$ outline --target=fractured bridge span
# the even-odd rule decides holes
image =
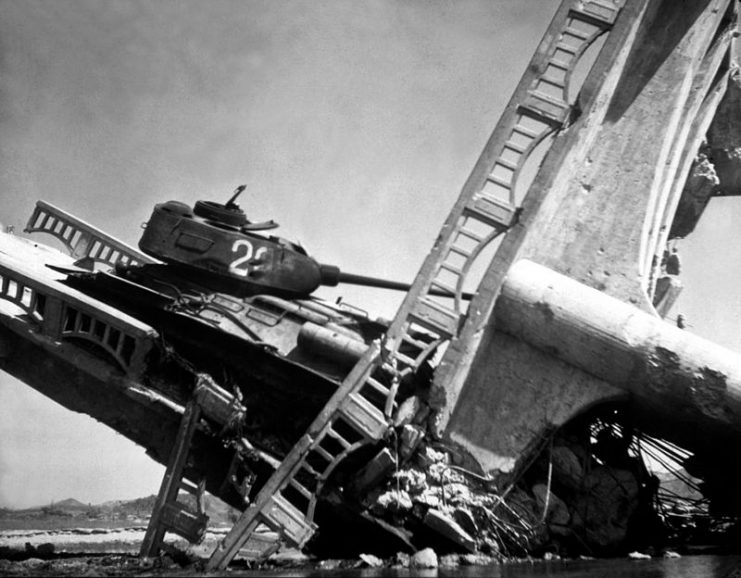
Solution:
[[[738,442],[741,434],[741,357],[663,320],[681,288],[669,242],[690,233],[712,196],[740,194],[741,120],[738,115],[741,81],[734,56],[738,6],[736,1],[582,0],[562,3],[393,321],[379,324],[311,299],[289,300],[265,294],[238,299],[216,295],[199,305],[130,283],[139,300],[127,301],[119,288],[123,277],[154,260],[56,208],[39,202],[26,230],[56,235],[69,250],[71,258],[8,234],[0,235],[0,367],[67,407],[93,416],[141,445],[168,467],[141,553],[153,556],[171,531],[198,542],[205,530],[206,516],[177,502],[182,487],[199,496],[206,490],[244,512],[209,560],[209,569],[223,568],[240,552],[260,558],[275,550],[275,544],[254,545],[254,529],[265,523],[283,541],[303,548],[311,539],[351,540],[341,528],[350,520],[414,548],[422,543],[415,532],[423,527],[470,551],[482,547],[482,523],[444,505],[428,504],[395,528],[369,498],[405,464],[431,468],[425,447],[446,448],[453,466],[488,484],[487,491],[507,495],[520,480],[530,479],[520,494],[538,498],[537,456],[556,432],[601,406],[618,407],[630,426],[693,452],[694,473],[703,479],[711,502],[720,514],[738,515],[741,506],[729,490],[732,464],[717,465],[718,449]],[[496,250],[467,308],[461,299],[475,262],[493,244]],[[590,52],[594,59],[579,88],[571,85],[579,62]],[[529,187],[519,181],[538,150],[542,159]],[[577,506],[548,527],[567,526],[580,515]],[[117,273],[83,273],[77,266],[94,263]],[[262,332],[277,327],[278,342],[269,345]],[[549,473],[544,506],[553,508]]]

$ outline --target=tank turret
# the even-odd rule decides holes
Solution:
[[[239,296],[270,294],[291,298],[307,297],[321,285],[334,286],[342,282],[398,290],[409,290],[409,284],[341,272],[337,266],[318,263],[299,245],[281,237],[263,234],[279,226],[273,221],[251,222],[235,200],[247,188],[243,185],[237,188],[227,204],[198,200],[193,207],[179,201],[169,201],[156,205],[139,242],[139,248],[145,253],[177,269],[180,273],[211,289]],[[450,295],[432,290],[433,294]],[[471,297],[467,294],[462,294],[463,300]]]
[[[199,282],[218,290],[240,295],[267,293],[293,297],[310,295],[321,284],[336,285],[339,271],[336,267],[322,265],[308,255],[302,247],[283,238],[259,233],[278,227],[274,221],[252,223],[235,201],[245,187],[240,185],[226,205],[210,201],[197,201],[193,208],[179,201],[170,201],[156,205],[139,242],[140,249],[145,253],[198,277]]]

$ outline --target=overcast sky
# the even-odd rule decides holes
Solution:
[[[336,264],[346,271],[401,280],[412,280],[558,4],[555,0],[408,1],[234,1],[0,0],[0,221],[21,230],[37,199],[48,200],[135,246],[154,203],[172,199],[225,201],[237,184],[249,185],[240,202],[252,220],[278,220],[279,234],[302,243],[319,261]],[[71,413],[8,375],[0,373],[0,506],[23,507],[73,497],[90,503],[155,494],[164,471],[131,442],[88,417]],[[711,259],[706,256],[734,240],[732,225],[737,203],[711,208],[695,239],[683,247],[687,286],[681,310],[697,332],[741,350],[739,268],[726,257]],[[399,297],[383,290],[333,289],[321,293],[333,299],[340,294],[378,315],[393,316]]]

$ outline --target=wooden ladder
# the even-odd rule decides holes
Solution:
[[[388,432],[398,383],[407,373],[415,371],[439,345],[457,337],[465,312],[461,306],[464,283],[474,261],[486,246],[513,226],[517,219],[516,183],[525,162],[537,145],[568,122],[571,112],[568,97],[569,82],[576,63],[587,48],[600,36],[610,31],[622,6],[622,0],[566,0],[558,10],[523,77],[449,215],[433,248],[427,257],[382,341],[373,344],[355,366],[300,440],[292,449],[209,559],[207,570],[224,569],[258,525],[265,522],[295,548],[304,546],[316,529],[313,519],[315,506],[323,485],[342,459],[361,446],[382,440]],[[376,376],[380,367],[394,377],[388,388]],[[413,338],[420,331],[433,335],[430,343]],[[404,344],[419,352],[412,357],[399,352]],[[452,301],[434,297],[434,292],[455,295]]]
[[[204,513],[203,496],[206,481],[201,480],[195,485],[185,479],[185,471],[193,437],[203,416],[208,417],[222,426],[239,419],[245,410],[233,396],[218,386],[206,374],[199,374],[193,396],[186,406],[180,424],[174,446],[171,452],[164,476],[140,550],[140,555],[146,557],[156,556],[161,549],[167,549],[164,539],[167,532],[173,532],[193,543],[200,543],[204,537],[209,517]],[[197,508],[195,512],[178,501],[178,496],[181,490],[195,495]]]

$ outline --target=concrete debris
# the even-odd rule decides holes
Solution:
[[[408,492],[415,494],[425,491],[426,485],[426,476],[423,471],[411,469],[399,470],[394,474],[394,478],[398,481],[399,487]]]
[[[410,563],[410,567],[418,569],[433,568],[438,568],[438,556],[432,548],[426,548],[415,553],[412,557]]]
[[[674,515],[676,508],[659,493],[660,479],[648,470],[642,455],[657,443],[622,421],[622,411],[599,410],[574,420],[559,430],[539,457],[523,475],[507,498],[508,506],[517,507],[519,515],[534,529],[529,544],[533,554],[546,551],[568,556],[589,555],[609,556],[626,555],[632,551],[660,551],[668,545],[670,540],[681,540],[681,521],[693,517],[689,514]],[[674,496],[687,492],[692,486],[676,486]]]
[[[651,556],[637,551],[635,551],[628,554],[628,558],[634,560],[644,560],[651,559]]]
[[[440,557],[438,561],[439,563],[439,567],[444,568],[454,568],[460,566],[460,557],[455,554],[447,554]]]
[[[398,428],[412,423],[415,417],[419,412],[422,407],[422,402],[418,396],[414,395],[404,400],[400,405],[393,417],[393,426]]]
[[[509,512],[507,508],[501,508],[503,501],[479,476],[471,476],[452,465],[449,453],[440,448],[424,445],[419,448],[414,457],[394,472],[372,506],[371,511],[381,518],[414,532],[422,527],[440,537],[440,544],[452,551],[475,553],[483,551],[490,554],[498,554],[502,549],[524,553],[523,544],[527,542],[530,529],[527,524],[523,525],[520,514]]]
[[[402,552],[398,552],[394,558],[394,565],[399,566],[404,568],[408,568],[411,563],[411,557],[409,554]]]
[[[323,570],[335,570],[342,567],[344,561],[340,559],[328,559],[326,560],[322,560],[318,563],[317,568]]]
[[[384,565],[383,560],[371,554],[361,554],[359,557],[366,567],[375,568],[383,567]]]
[[[423,428],[417,425],[408,424],[404,425],[399,436],[399,453],[402,460],[408,459],[418,447],[426,435]]]
[[[463,548],[472,553],[476,552],[476,544],[474,539],[451,517],[437,509],[429,509],[424,518],[424,524],[431,529],[448,538]]]
[[[454,510],[453,515],[454,520],[467,532],[471,535],[476,535],[478,532],[478,527],[471,511],[464,507],[459,507]]]
[[[379,497],[376,503],[377,509],[388,510],[392,512],[405,511],[411,510],[413,506],[410,496],[405,490],[390,490]]]
[[[397,464],[396,458],[389,448],[384,448],[359,471],[351,487],[352,492],[359,495],[366,493],[381,483],[390,473]]]
[[[461,565],[476,566],[490,565],[499,562],[496,558],[482,554],[464,554],[459,557]]]

